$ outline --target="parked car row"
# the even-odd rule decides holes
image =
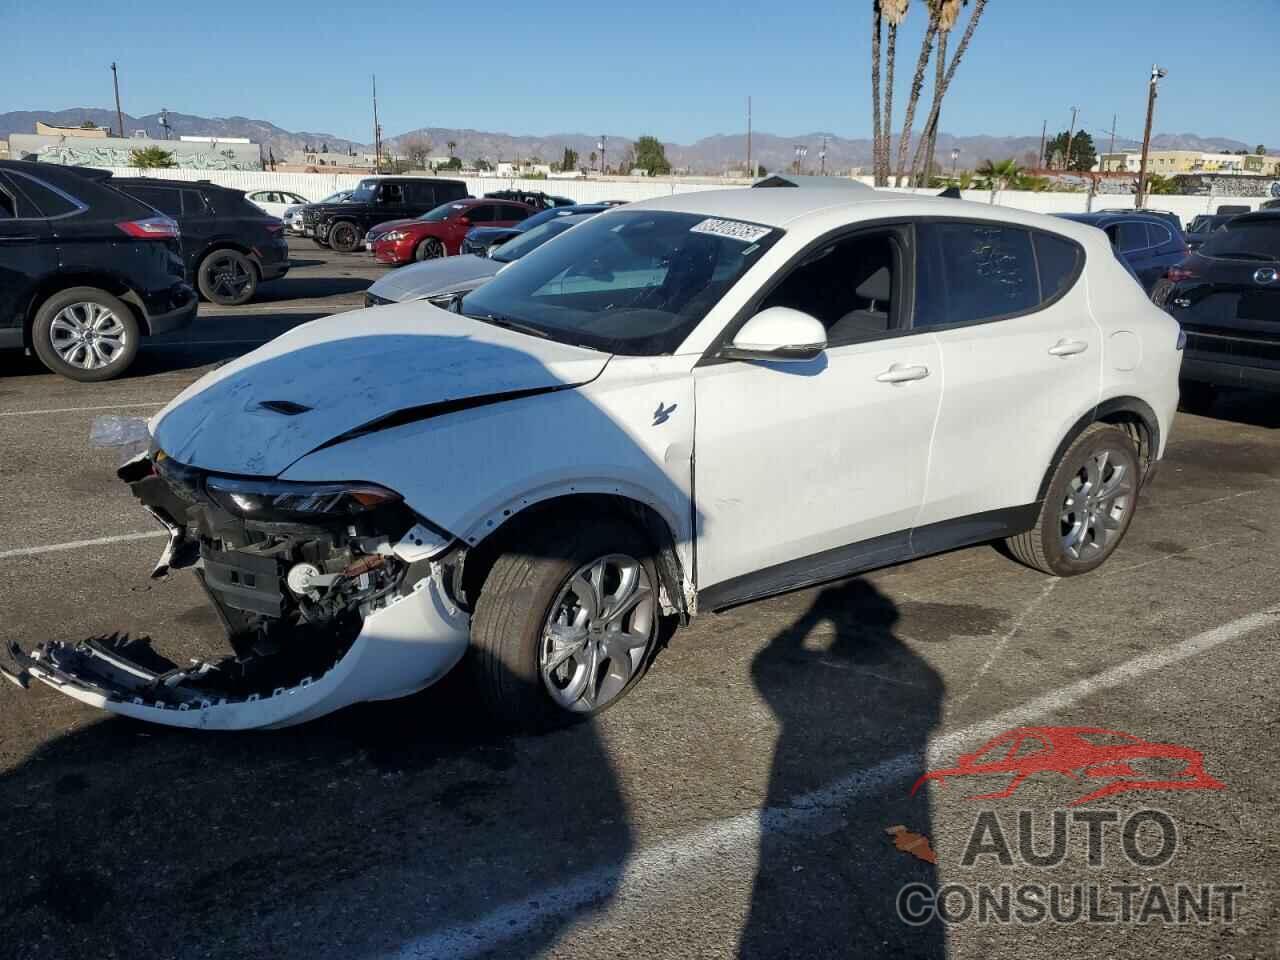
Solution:
[[[144,178],[116,178],[102,170],[18,161],[0,161],[0,347],[29,348],[50,370],[79,381],[101,381],[121,375],[135,359],[141,337],[172,331],[189,324],[197,312],[199,294],[217,304],[243,304],[252,298],[260,282],[286,275],[290,265],[283,222],[262,212],[240,192],[206,183]]]

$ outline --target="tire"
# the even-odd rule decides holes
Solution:
[[[418,243],[414,250],[414,260],[419,262],[443,257],[447,254],[442,243],[438,238],[428,237]]]
[[[361,238],[358,230],[354,224],[348,221],[340,221],[332,225],[328,237],[329,244],[336,252],[349,253],[353,252],[358,248]]]
[[[489,714],[503,726],[527,731],[546,730],[601,713],[628,693],[648,669],[658,646],[660,618],[657,576],[648,540],[628,523],[612,518],[574,525],[541,520],[528,527],[516,547],[498,557],[482,587],[475,606],[468,657],[470,673]],[[603,624],[605,618],[572,618],[569,611],[588,608],[574,588],[586,568],[588,580],[603,584],[606,612],[610,601],[625,600],[626,575],[622,573],[622,559],[634,564],[637,602],[617,621],[617,629],[593,630],[590,623]],[[547,659],[574,649],[579,648],[558,666]],[[551,634],[552,613],[559,613],[558,638]],[[603,563],[603,575],[597,578],[592,571]],[[583,689],[574,702],[579,682]],[[594,656],[597,670],[589,669]]]
[[[1137,450],[1128,433],[1116,426],[1095,422],[1081,433],[1062,456],[1049,483],[1034,528],[1004,541],[1010,553],[1023,564],[1054,576],[1065,577],[1089,572],[1103,563],[1115,550],[1129,528],[1136,506],[1141,479]],[[1104,495],[1095,501],[1094,497],[1098,490]]]
[[[137,354],[140,336],[139,325],[130,308],[118,298],[98,288],[74,287],[57,293],[44,302],[36,313],[32,328],[32,345],[41,362],[53,372],[78,382],[100,382],[120,376],[132,363]],[[84,334],[88,339],[74,344],[80,334]]]
[[[197,269],[197,284],[201,294],[210,302],[226,306],[238,306],[249,302],[255,294],[259,281],[257,268],[251,259],[235,250],[223,248],[212,251],[202,259]]]
[[[329,249],[329,244],[328,242],[317,237],[311,237],[315,245],[323,249]]]

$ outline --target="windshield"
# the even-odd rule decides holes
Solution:
[[[1280,218],[1264,221],[1232,222],[1213,232],[1199,251],[1203,256],[1212,257],[1271,261],[1280,259]]]
[[[360,182],[352,192],[349,199],[353,202],[371,203],[376,200],[378,180],[368,179]]]
[[[559,235],[586,218],[562,217],[536,226],[532,229],[517,234],[514,238],[494,249],[490,259],[500,262],[511,262],[521,258],[553,237]]]
[[[462,212],[466,209],[466,205],[459,203],[445,203],[416,218],[422,221],[437,222],[442,221],[448,218],[450,214]]]
[[[673,352],[736,281],[781,236],[781,231],[754,224],[667,211],[629,211],[599,215],[501,271],[493,280],[465,296],[459,312],[481,320],[514,326],[549,338],[627,355],[654,355]]]

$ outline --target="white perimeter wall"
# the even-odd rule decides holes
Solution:
[[[462,177],[470,193],[477,196],[497,190],[523,189],[570,197],[580,202],[615,200],[632,201],[670,195],[739,186],[734,184],[686,183],[657,180],[526,180],[491,177],[481,178]],[[183,170],[172,169],[155,172],[158,177],[186,180],[207,180],[220,185],[244,190],[279,189],[291,191],[314,201],[339,190],[353,188],[365,175],[347,174]],[[1083,193],[1000,191],[995,203],[1029,211],[1045,213],[1086,212],[1089,196]],[[1255,210],[1264,198],[1159,195],[1150,198],[1150,207],[1175,212],[1186,223],[1197,214],[1214,213],[1220,204],[1246,205]],[[1092,209],[1133,208],[1134,196],[1121,194],[1098,194],[1092,200]],[[990,191],[964,191],[963,199],[983,203],[991,202]],[[112,168],[116,176],[138,176],[140,171],[130,168]],[[915,192],[934,194],[936,190]]]

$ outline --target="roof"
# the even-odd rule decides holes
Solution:
[[[1082,223],[1093,224],[1102,221],[1121,219],[1152,219],[1158,221],[1166,221],[1171,214],[1133,209],[1135,210],[1107,210],[1084,213],[1062,213],[1053,215],[1060,218]]]
[[[768,176],[752,184],[753,188],[795,187],[827,189],[835,188],[840,189],[873,190],[874,189],[860,182],[849,178],[805,175],[795,175],[783,173]]]

